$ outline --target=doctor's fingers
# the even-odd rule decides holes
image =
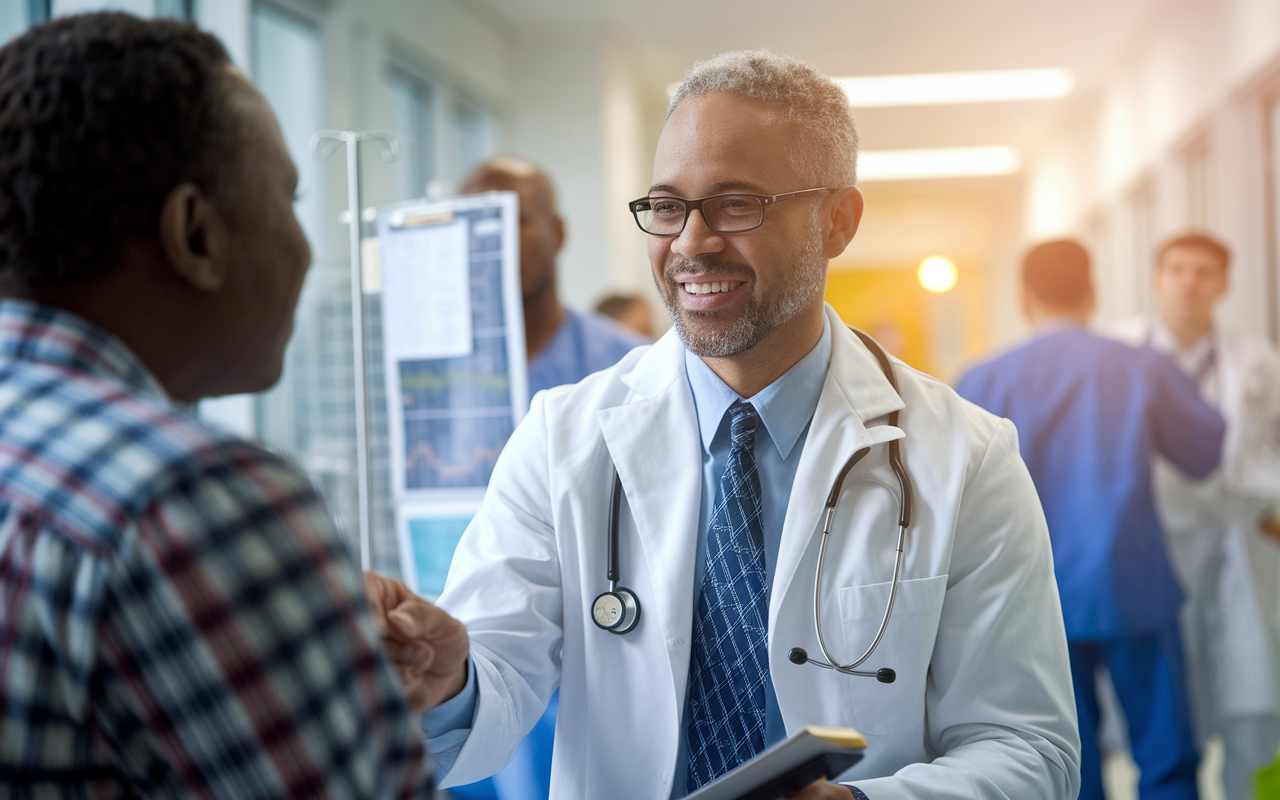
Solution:
[[[387,651],[397,663],[416,666],[433,671],[446,671],[465,661],[469,648],[469,639],[464,626],[445,611],[415,594],[400,582],[367,570],[364,574],[366,590],[374,619]]]
[[[395,666],[402,671],[422,671],[430,668],[431,662],[434,661],[435,653],[434,649],[427,645],[417,642],[403,642],[389,637],[383,636],[381,641],[384,651]]]
[[[415,599],[422,601],[400,581],[385,577],[367,569],[363,574],[367,599],[373,616],[380,633],[386,633],[387,625],[387,614],[405,603]]]
[[[380,634],[386,637],[406,642],[434,643],[466,636],[464,627],[443,610],[412,592],[403,583],[366,570],[364,577],[369,604]]]

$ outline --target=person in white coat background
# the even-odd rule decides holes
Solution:
[[[871,349],[823,301],[827,263],[850,244],[862,214],[862,197],[856,186],[857,131],[847,100],[837,84],[802,62],[763,51],[727,53],[694,66],[672,100],[656,152],[652,186],[630,209],[647,233],[654,278],[675,325],[661,340],[577,384],[539,393],[499,460],[482,507],[461,541],[438,610],[390,581],[372,579],[371,592],[389,638],[422,649],[421,670],[404,674],[442,702],[423,719],[446,786],[476,780],[501,769],[557,689],[561,690],[550,794],[555,798],[678,798],[805,725],[853,726],[868,737],[867,757],[835,782],[814,782],[796,798],[1074,798],[1079,788],[1079,742],[1065,637],[1045,519],[1010,424],[960,399],[947,385],[886,358],[896,389]],[[910,512],[895,603],[881,642],[858,676],[790,660],[794,647],[820,654],[813,597],[827,496],[846,462],[864,450],[839,491],[821,573],[822,629],[833,658],[853,662],[877,636],[890,594],[904,505]],[[612,587],[606,564],[615,474],[622,489],[618,504],[618,591],[632,591],[642,610],[633,629],[621,636],[593,622],[593,600]],[[888,453],[896,440],[913,502],[901,489]],[[470,648],[461,645],[455,618],[466,626]]]
[[[1230,251],[1222,242],[1206,234],[1190,233],[1171,238],[1158,249],[1154,275],[1156,314],[1119,325],[1112,333],[1134,345],[1148,345],[1173,359],[1195,382],[1204,400],[1219,410],[1228,424],[1221,468],[1204,482],[1193,482],[1161,462],[1156,465],[1156,491],[1173,562],[1187,597],[1182,616],[1196,732],[1202,742],[1211,735],[1222,735],[1224,746],[1223,782],[1228,800],[1253,798],[1253,773],[1272,761],[1280,744],[1280,355],[1264,341],[1215,324],[1214,310],[1229,288]]]

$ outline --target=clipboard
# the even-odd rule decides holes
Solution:
[[[834,779],[862,760],[866,742],[862,734],[852,729],[815,726],[807,726],[795,734],[765,750],[715,781],[688,795],[687,800],[777,800],[821,778]]]

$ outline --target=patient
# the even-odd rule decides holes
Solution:
[[[298,469],[276,455],[205,426],[186,409],[202,397],[265,389],[277,381],[310,251],[292,210],[297,175],[270,110],[214,38],[185,24],[104,13],[66,17],[30,31],[0,49],[0,588],[0,796],[20,786],[33,796],[383,797],[431,795],[433,786],[416,709],[438,701],[418,690],[403,698],[392,660],[384,653],[364,596],[362,578],[316,492]],[[396,657],[418,671],[435,669],[428,651],[402,651]]]

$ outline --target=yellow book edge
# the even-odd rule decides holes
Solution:
[[[811,725],[805,727],[805,731],[814,737],[829,743],[834,746],[842,748],[867,748],[867,742],[863,734],[853,729]]]

